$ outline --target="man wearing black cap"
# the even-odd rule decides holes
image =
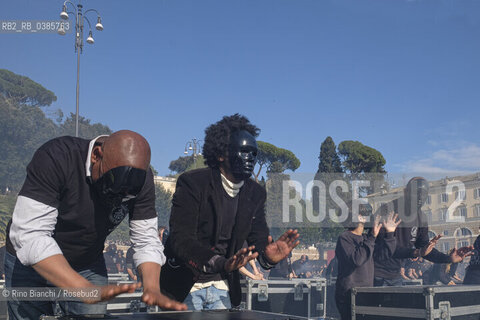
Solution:
[[[203,155],[208,168],[189,171],[179,177],[173,198],[170,222],[170,234],[166,244],[167,263],[162,269],[161,278],[162,290],[179,301],[184,301],[190,309],[223,309],[239,305],[241,300],[241,294],[238,269],[245,265],[249,260],[257,258],[262,267],[268,269],[286,257],[298,243],[296,230],[289,230],[273,243],[265,218],[265,206],[266,192],[262,187],[250,178],[255,165],[258,150],[256,140],[259,130],[241,115],[235,114],[224,118],[206,129],[203,150]],[[241,249],[246,240],[250,247]]]
[[[149,168],[150,158],[150,148],[147,141],[140,135],[131,131],[123,130],[91,140],[71,137],[62,137],[51,140],[37,150],[27,168],[27,176],[17,200],[7,238],[7,252],[5,260],[6,288],[55,286],[71,290],[82,297],[80,301],[62,301],[60,305],[65,314],[105,314],[106,304],[96,302],[108,300],[121,293],[134,291],[140,284],[118,286],[108,286],[106,268],[102,253],[106,237],[125,217],[129,216],[131,240],[135,249],[134,259],[143,278],[144,292],[141,300],[147,303],[180,310],[186,307],[161,295],[158,282],[160,266],[165,260],[157,233],[157,216],[155,212],[153,174]],[[42,314],[53,315],[52,301],[21,301],[10,298],[8,305],[10,319],[38,319]]]

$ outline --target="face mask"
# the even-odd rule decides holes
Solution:
[[[112,225],[108,232],[111,232],[120,223],[129,212],[127,202],[132,199],[136,198],[143,186],[146,176],[146,172],[147,171],[127,166],[122,166],[110,170],[103,174],[98,180],[92,184],[101,200],[109,212],[108,217]]]
[[[410,205],[415,206],[417,208],[421,208],[427,200],[429,189],[428,183],[424,178],[415,179],[410,181],[407,185],[406,189],[408,194],[407,195],[410,199]]]
[[[236,179],[243,180],[248,179],[251,175],[255,166],[258,149],[255,137],[245,130],[238,131],[231,134],[228,152],[228,160],[232,174]]]
[[[136,197],[142,188],[146,177],[146,171],[144,170],[126,166],[121,166],[110,170],[105,173],[96,181],[93,184],[99,196],[105,201],[107,205],[118,205]]]

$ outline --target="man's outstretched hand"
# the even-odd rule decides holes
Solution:
[[[452,259],[452,263],[456,263],[461,262],[464,258],[468,256],[473,255],[473,246],[469,246],[465,247],[462,247],[458,249],[454,249],[450,255],[451,261]]]
[[[255,246],[249,246],[251,247],[241,249],[234,255],[228,259],[225,263],[224,268],[227,273],[231,272],[235,270],[239,269],[247,264],[249,261],[254,259],[258,257],[258,252],[251,254],[250,254],[255,248]]]
[[[141,287],[141,283],[133,283],[131,284],[125,284],[117,286],[118,285],[110,285],[94,287],[90,287],[86,288],[87,289],[97,291],[99,292],[99,295],[91,298],[82,299],[83,303],[92,304],[102,301],[107,301],[115,297],[120,294],[125,293],[133,293],[136,289]],[[65,290],[74,293],[80,290],[84,290],[84,289],[74,288],[64,289]]]
[[[187,310],[187,306],[184,304],[177,301],[171,299],[164,295],[158,290],[150,290],[146,289],[148,290],[144,290],[141,300],[148,305],[157,306],[164,310],[171,310],[182,311]]]
[[[293,230],[289,229],[289,230],[285,232],[282,236],[280,236],[278,240],[274,242],[271,236],[268,237],[268,244],[265,249],[265,255],[269,262],[275,264],[286,258],[290,253],[299,243],[298,239],[300,235],[299,235],[297,230]]]

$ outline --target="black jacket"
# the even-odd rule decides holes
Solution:
[[[198,278],[201,272],[215,254],[212,250],[219,239],[222,215],[217,213],[223,193],[220,173],[219,169],[205,168],[187,172],[181,175],[178,179],[175,193],[173,197],[170,221],[170,235],[167,241],[165,251],[167,262],[162,268],[160,285],[163,292],[179,301],[183,301]],[[237,212],[230,242],[227,249],[227,258],[231,257],[241,248],[245,241],[250,245],[255,245],[257,251],[262,254],[267,244],[269,232],[265,218],[265,208],[266,192],[262,187],[251,179],[247,179],[240,190]],[[233,306],[239,305],[241,301],[240,277],[237,270],[226,275],[230,292],[230,298]]]
[[[379,277],[389,279],[394,279],[400,277],[400,270],[405,259],[414,258],[414,253],[415,249],[419,249],[426,246],[429,242],[427,218],[424,213],[418,210],[408,223],[402,222],[396,229],[394,234],[396,241],[396,248],[392,257],[388,258],[378,256],[374,256],[375,273],[375,277]],[[447,263],[451,262],[450,257],[434,248],[425,258],[430,261],[436,263]],[[376,243],[381,242],[385,235],[385,230],[383,227],[377,236]],[[396,201],[405,201],[403,197]],[[406,213],[407,218],[411,215]],[[407,205],[404,207],[408,209]]]

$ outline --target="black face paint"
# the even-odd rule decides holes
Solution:
[[[108,212],[109,212],[108,217],[111,223],[110,232],[120,223],[129,212],[127,202],[132,199],[136,198],[142,188],[146,178],[146,172],[147,171],[127,166],[122,166],[110,170],[103,174],[98,180],[93,183],[93,186]]]
[[[228,152],[228,160],[231,172],[236,179],[243,180],[248,179],[253,172],[256,161],[258,149],[255,137],[245,130],[237,131],[231,134]]]

